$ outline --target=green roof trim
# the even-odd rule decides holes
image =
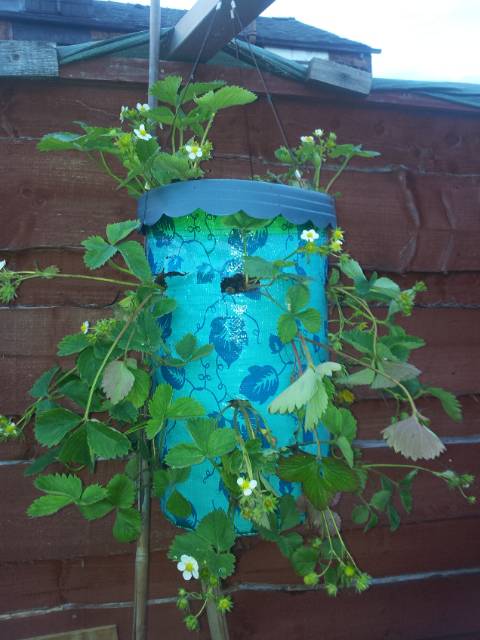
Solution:
[[[235,38],[220,51],[210,62],[227,66],[255,66],[252,57],[253,53],[261,69],[287,79],[303,82],[307,81],[307,66],[287,59],[253,44],[250,44]],[[480,109],[480,85],[476,84],[385,79],[373,79],[372,92],[408,92],[474,108]],[[149,34],[147,30],[99,41],[57,47],[59,65],[63,65],[95,57],[126,52],[132,54],[131,50],[148,44]],[[167,38],[173,28],[162,29],[161,40]],[[148,54],[146,49],[140,49],[140,53]]]

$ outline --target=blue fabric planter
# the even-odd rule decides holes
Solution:
[[[238,230],[226,228],[221,217],[242,211],[253,217],[272,220],[267,226],[249,234],[246,240],[246,253],[270,260],[281,259],[295,251],[303,242],[300,237],[304,229],[315,228],[322,238],[327,227],[335,224],[334,200],[327,195],[277,184],[236,180],[201,180],[175,183],[146,193],[139,201],[138,214],[144,225],[148,258],[154,273],[165,273],[168,295],[178,300],[175,313],[161,319],[166,342],[172,348],[187,333],[193,333],[200,344],[211,343],[215,349],[209,356],[184,368],[160,367],[157,380],[171,384],[178,396],[193,396],[205,405],[208,415],[219,418],[222,427],[231,428],[232,411],[221,413],[232,399],[247,399],[268,423],[280,446],[311,441],[312,435],[303,433],[293,416],[268,415],[267,407],[276,395],[290,384],[294,363],[292,347],[282,344],[277,335],[277,320],[281,311],[255,289],[246,292],[230,293],[222,291],[222,281],[243,271],[244,244]],[[218,473],[206,462],[193,467],[189,479],[177,487],[192,504],[191,517],[181,520],[166,513],[178,525],[192,528],[213,508],[228,508],[227,498]],[[325,284],[327,261],[323,256],[295,255],[292,272],[310,277],[311,305],[320,311],[325,322],[317,337],[323,343],[327,338]],[[191,441],[183,421],[168,424],[165,442],[166,450],[181,441]],[[278,281],[270,289],[273,296],[283,303],[289,283]],[[251,533],[251,523],[236,515],[235,523],[238,533]],[[297,487],[289,483],[281,483],[274,487],[279,493],[296,493]],[[261,438],[262,420],[251,416]],[[315,356],[319,362],[325,359],[325,354],[318,349]]]

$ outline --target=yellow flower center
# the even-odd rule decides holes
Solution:
[[[189,562],[185,563],[185,571],[192,573],[193,573],[194,567],[193,563],[192,562]]]

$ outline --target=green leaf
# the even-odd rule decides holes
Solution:
[[[318,466],[316,458],[309,454],[304,453],[300,454],[295,454],[291,456],[281,458],[278,469],[278,474],[281,479],[292,482],[301,482],[313,475],[318,475]]]
[[[68,433],[80,424],[82,417],[69,410],[61,408],[55,408],[44,412],[36,416],[35,434],[39,443],[45,446],[50,447],[59,443],[64,437]]]
[[[185,104],[191,101],[196,97],[199,97],[209,91],[213,91],[225,85],[225,81],[214,81],[210,82],[197,82],[191,83],[185,86],[180,93],[181,104]]]
[[[207,566],[210,572],[215,576],[223,580],[227,578],[233,574],[235,569],[235,556],[231,553],[209,553],[207,559]]]
[[[194,351],[194,353],[190,356],[189,361],[192,362],[198,360],[207,356],[213,351],[214,347],[212,344],[205,344],[200,347]]]
[[[46,453],[39,457],[35,459],[32,463],[28,465],[24,473],[26,477],[38,474],[45,470],[48,466],[57,460],[57,456],[59,451],[59,447],[51,449]]]
[[[148,115],[148,120],[153,120],[158,123],[163,124],[172,125],[174,121],[175,116],[171,109],[164,106],[160,106],[149,110]]]
[[[106,228],[106,233],[109,243],[113,245],[122,240],[129,235],[134,231],[139,229],[139,220],[127,220],[120,222],[116,223],[108,224]]]
[[[386,507],[390,501],[392,497],[391,491],[387,490],[382,490],[377,492],[371,497],[370,501],[370,505],[379,511],[384,511]]]
[[[245,256],[244,260],[245,272],[247,276],[255,278],[273,279],[281,272],[273,263],[259,256]]]
[[[235,539],[235,533],[232,520],[228,517],[224,511],[217,509],[207,514],[201,521],[197,528],[197,534],[205,540],[219,552],[227,551],[233,546]]]
[[[398,487],[399,495],[401,503],[406,512],[409,513],[411,512],[413,507],[412,484],[414,480],[418,473],[418,469],[413,469],[399,482]]]
[[[278,510],[279,522],[279,531],[283,532],[296,526],[301,523],[301,516],[297,508],[295,498],[290,495],[285,495],[280,498]]]
[[[276,541],[279,549],[282,554],[290,560],[292,555],[303,543],[303,538],[299,533],[295,532],[290,532],[278,537],[277,541]]]
[[[287,290],[286,295],[286,300],[288,308],[291,313],[296,314],[300,312],[308,303],[310,298],[310,294],[309,290],[307,286],[302,284],[297,284],[292,286]]]
[[[167,418],[172,419],[183,419],[203,416],[205,414],[205,410],[204,406],[192,398],[188,397],[176,398],[169,406],[167,409]]]
[[[92,236],[81,242],[81,244],[85,247],[86,251],[84,257],[84,264],[90,269],[96,269],[102,266],[117,253],[117,248],[109,244],[100,236]]]
[[[291,556],[291,561],[294,569],[299,575],[304,576],[315,571],[319,556],[319,552],[311,547],[309,546],[303,546],[296,549]]]
[[[117,512],[113,528],[113,534],[116,539],[121,542],[131,542],[137,539],[140,534],[141,528],[141,516],[139,512],[131,507],[127,509],[118,509]]]
[[[258,98],[255,94],[248,90],[238,86],[225,86],[215,91],[209,91],[200,97],[195,99],[195,102],[202,107],[208,109],[210,112],[215,113],[222,109],[231,107],[244,105],[254,101]]]
[[[35,500],[28,508],[27,513],[30,517],[38,517],[51,515],[57,512],[66,506],[72,504],[73,500],[71,497],[63,495],[46,495]]]
[[[370,509],[365,505],[356,505],[352,511],[352,519],[354,523],[359,524],[365,524],[368,520],[370,516]]]
[[[36,147],[41,151],[64,151],[80,148],[75,142],[80,140],[85,136],[68,132],[55,132],[44,135]]]
[[[270,224],[272,220],[270,219],[260,219],[250,216],[244,212],[241,211],[234,214],[222,217],[222,221],[223,225],[229,228],[236,228],[243,232],[252,231],[262,228]]]
[[[80,352],[84,349],[90,345],[90,341],[87,335],[80,333],[75,333],[77,334],[68,335],[61,339],[58,345],[57,355],[62,356],[66,356],[74,354]]]
[[[107,498],[107,490],[103,487],[97,483],[95,483],[86,487],[81,496],[81,499],[79,505],[85,506],[89,506],[103,501]]]
[[[455,396],[455,395],[441,388],[435,387],[426,387],[424,392],[438,399],[441,403],[443,409],[448,416],[454,421],[459,422],[462,420],[462,408],[460,402]]]
[[[53,475],[38,476],[34,482],[36,488],[48,494],[57,495],[68,496],[74,501],[80,498],[82,491],[82,482],[78,476],[61,474],[51,474]]]
[[[370,514],[370,518],[364,528],[364,532],[366,532],[373,528],[378,524],[379,520],[378,516],[375,512],[371,511]]]
[[[177,95],[182,82],[182,77],[172,75],[156,82],[151,86],[149,91],[151,95],[155,96],[160,102],[165,102],[173,106],[177,106]]]
[[[349,440],[344,436],[339,436],[336,443],[343,455],[349,466],[353,468],[354,464],[354,455],[352,447]]]
[[[98,421],[91,420],[86,422],[87,440],[90,448],[97,456],[109,459],[121,457],[125,456],[130,449],[130,443],[128,439],[124,434],[113,428],[109,427]]]
[[[154,471],[153,476],[153,492],[154,496],[158,498],[162,498],[166,490],[170,485],[170,480],[168,472],[166,469],[160,469]]]
[[[85,408],[87,404],[90,392],[90,386],[75,376],[70,379],[65,383],[57,387],[59,392],[66,397],[74,401],[78,405],[83,408]],[[103,399],[99,396],[98,392],[94,392],[92,398],[92,402],[90,406],[91,411],[99,411],[103,410]]]
[[[338,380],[341,384],[348,386],[352,386],[371,385],[373,381],[375,376],[375,372],[370,369],[365,368],[358,371],[352,374],[345,376],[340,377]]]
[[[168,499],[166,505],[167,510],[171,512],[175,517],[182,518],[186,518],[191,515],[192,509],[192,505],[178,490],[174,490]]]
[[[359,480],[357,474],[348,466],[343,461],[332,458],[322,458],[322,464],[323,476],[327,484],[336,492],[356,492],[359,488]]]
[[[336,491],[331,488],[318,474],[312,475],[303,482],[303,487],[305,495],[313,505],[315,507],[319,510],[324,510],[328,507]]]
[[[35,398],[40,398],[44,396],[48,395],[48,388],[51,382],[55,375],[60,369],[58,366],[55,366],[50,369],[46,371],[38,378],[29,391],[30,395]]]
[[[309,308],[297,314],[296,317],[303,325],[308,332],[312,333],[316,333],[320,329],[322,321],[321,315],[319,311],[313,308]]]
[[[320,421],[328,405],[328,397],[325,385],[322,380],[317,378],[315,386],[315,392],[307,403],[306,405],[305,420],[305,429],[308,431],[313,431]]]
[[[90,521],[102,518],[109,513],[114,510],[114,506],[107,500],[103,500],[90,504],[79,504],[78,506],[80,511],[84,518]]]
[[[118,249],[124,259],[127,266],[134,274],[137,278],[143,282],[147,282],[152,280],[152,273],[146,257],[144,247],[139,242],[133,241],[127,241],[118,245]]]
[[[66,437],[63,442],[60,450],[57,454],[58,459],[65,464],[77,463],[90,466],[92,462],[89,447],[87,441],[86,427],[82,426],[81,427]]]
[[[134,384],[124,400],[132,403],[137,409],[143,406],[147,399],[149,394],[151,381],[149,374],[142,369],[138,368],[130,371],[134,374]]]
[[[392,362],[382,362],[382,368],[385,373],[395,379],[394,381],[380,373],[376,375],[370,388],[374,389],[391,388],[397,386],[397,380],[399,382],[416,378],[421,372],[414,366],[409,363],[403,362],[398,363]]]
[[[191,174],[196,173],[192,169],[188,157],[185,155],[173,155],[166,153],[158,153],[153,161],[152,172],[157,181],[161,184],[168,184],[176,179],[181,181],[200,176]],[[203,173],[200,170],[200,175]]]
[[[346,259],[348,260],[341,260],[339,263],[340,270],[348,277],[356,283],[362,282],[367,280],[365,275],[359,263],[351,258]]]
[[[166,454],[165,461],[170,467],[179,468],[189,467],[200,463],[204,461],[205,457],[204,455],[196,445],[190,444],[180,444],[175,446]]]
[[[205,456],[208,456],[209,444],[209,438],[214,432],[217,426],[217,422],[214,419],[206,418],[189,419],[187,428],[196,445]]]
[[[280,316],[278,320],[277,329],[278,335],[282,343],[286,344],[293,340],[297,333],[297,327],[294,316],[290,313],[285,313]]]
[[[116,360],[109,363],[104,370],[101,386],[107,397],[114,405],[127,397],[135,382],[135,377],[123,361]]]
[[[116,474],[109,482],[106,488],[109,501],[118,508],[127,508],[133,505],[135,498],[135,485],[133,481],[124,474]]]
[[[197,338],[192,334],[188,333],[182,339],[176,343],[175,348],[179,356],[184,360],[188,360],[195,350],[197,342]]]
[[[399,527],[401,522],[400,516],[397,510],[392,504],[388,504],[387,509],[387,515],[389,520],[390,526],[390,531],[392,532],[396,531]]]
[[[235,448],[236,444],[236,438],[233,430],[226,428],[217,429],[209,436],[208,444],[207,457],[212,458],[224,456]]]
[[[173,394],[173,389],[170,384],[163,383],[158,385],[149,404],[149,411],[152,417],[163,421],[166,415],[167,409],[171,401]]]
[[[398,284],[389,278],[381,277],[376,280],[374,284],[371,288],[369,293],[380,294],[390,299],[396,299],[401,292],[401,290]]]

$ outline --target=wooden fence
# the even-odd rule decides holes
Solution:
[[[268,83],[291,143],[317,127],[336,131],[339,141],[360,143],[383,154],[377,160],[355,164],[340,183],[339,222],[346,231],[349,251],[371,270],[397,273],[402,286],[423,278],[429,288],[404,326],[425,338],[428,346],[416,354],[415,362],[432,384],[444,386],[460,395],[466,418],[456,425],[443,415],[433,400],[423,404],[440,436],[447,438],[448,452],[433,466],[476,472],[480,455],[480,167],[479,111],[408,94],[378,93],[367,99],[351,99],[268,75]],[[478,598],[480,586],[480,512],[430,478],[419,481],[414,511],[393,535],[384,524],[365,536],[358,528],[345,525],[346,534],[360,565],[377,579],[373,587],[362,596],[344,592],[334,600],[319,592],[305,590],[278,552],[263,542],[248,538],[240,542],[239,571],[231,586],[236,606],[229,619],[232,640],[314,639],[389,640],[463,639],[480,637]],[[38,139],[46,132],[71,129],[73,119],[96,124],[115,123],[121,106],[145,100],[146,61],[111,57],[65,66],[59,79],[48,81],[17,79],[0,84],[0,258],[6,258],[11,268],[53,264],[70,271],[83,268],[79,242],[88,234],[101,233],[107,222],[135,216],[135,202],[114,190],[111,182],[88,158],[70,153],[42,154],[35,149]],[[37,493],[24,473],[27,462],[39,452],[31,436],[24,440],[0,445],[0,478],[2,514],[0,521],[0,637],[10,640],[86,627],[117,624],[120,640],[129,640],[134,547],[113,541],[110,520],[88,523],[71,511],[49,518],[29,520],[24,512]],[[47,281],[27,284],[13,305],[0,307],[0,409],[3,414],[18,416],[28,401],[27,391],[36,377],[55,361],[56,343],[63,334],[77,330],[83,320],[104,317],[118,292],[93,285]],[[282,143],[264,95],[255,104],[221,115],[213,139],[216,148],[211,176],[248,178],[271,167],[274,149]],[[151,640],[190,638],[174,605],[179,573],[164,555],[173,531],[154,506],[149,618]],[[353,406],[362,424],[360,438],[376,445],[365,452],[373,460],[390,453],[380,449],[380,432],[389,417],[384,401],[367,399]],[[199,78],[222,78],[262,92],[257,78],[250,70],[202,66]],[[188,74],[186,66],[167,62],[161,71]],[[351,504],[344,498],[339,511],[348,516]],[[112,471],[99,465],[99,481]]]

